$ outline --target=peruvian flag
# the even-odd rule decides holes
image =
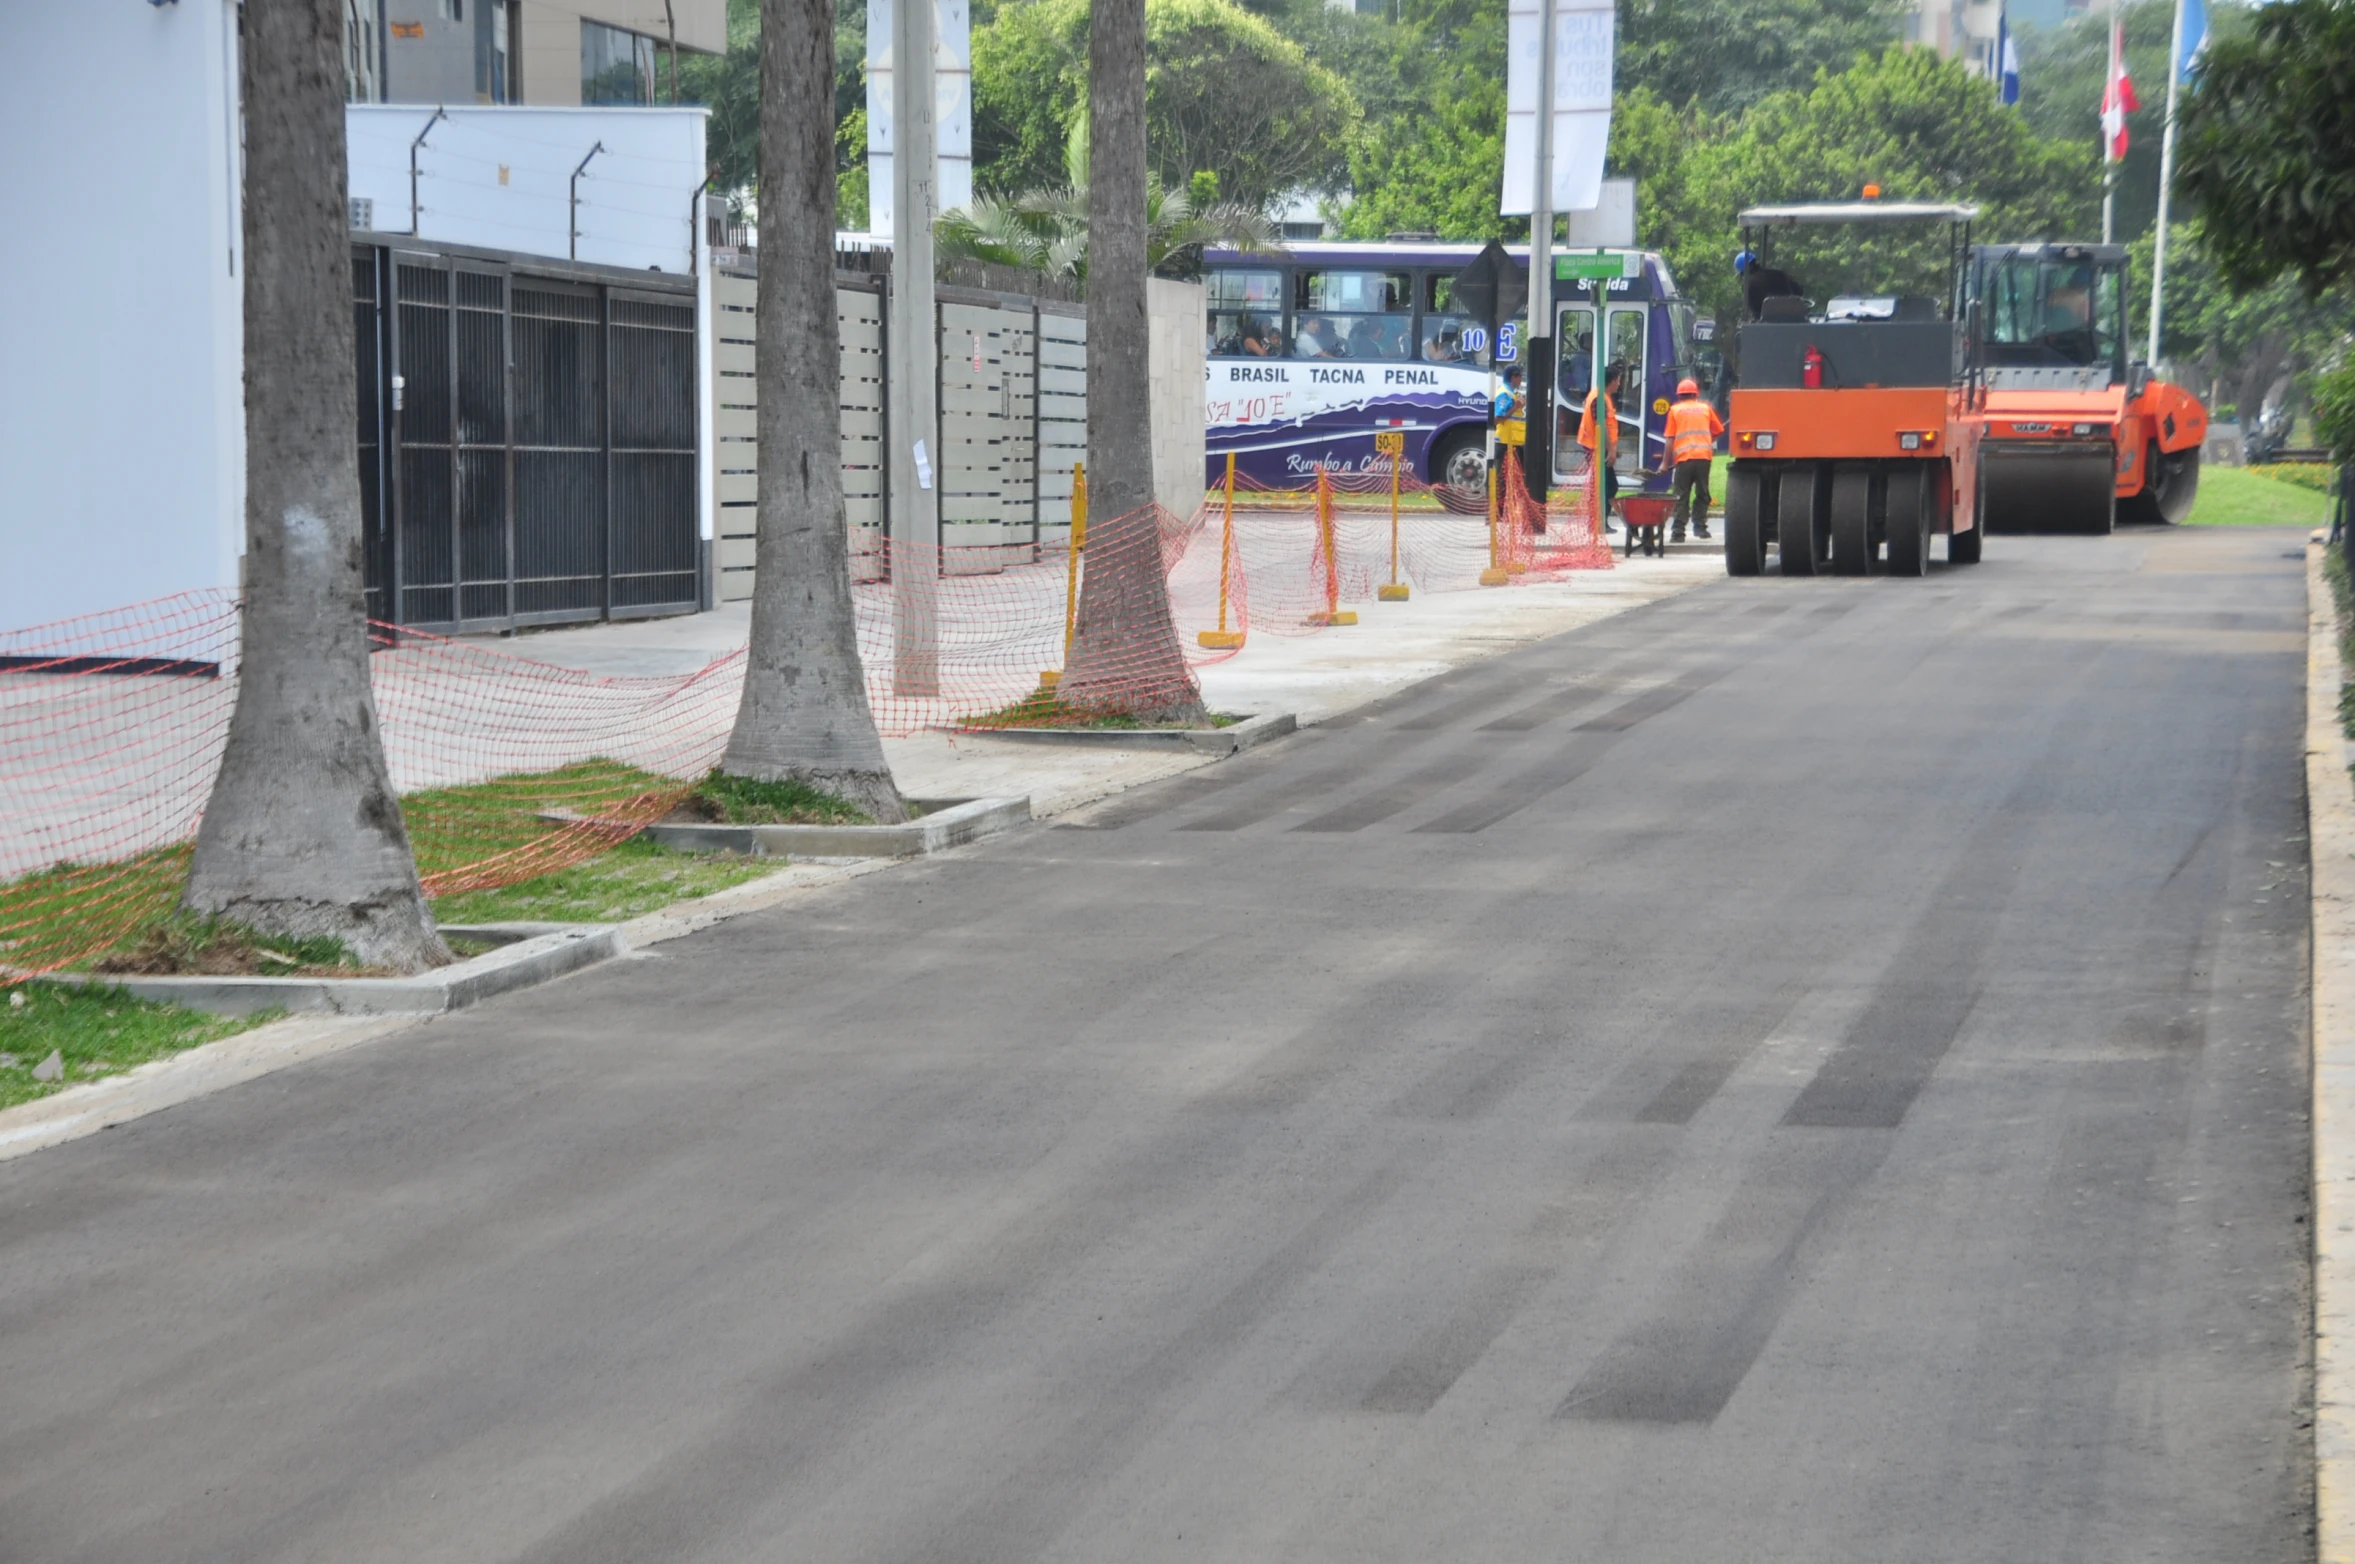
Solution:
[[[2101,118],[2106,162],[2123,161],[2130,143],[2126,115],[2140,108],[2125,58],[2122,22],[2113,21],[2110,42],[2109,71],[2102,104]]]

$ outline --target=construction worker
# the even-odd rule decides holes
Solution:
[[[1674,519],[1670,542],[1684,542],[1689,515],[1696,538],[1710,539],[1707,518],[1711,501],[1710,482],[1712,459],[1724,426],[1714,407],[1701,397],[1697,381],[1685,377],[1677,386],[1677,399],[1667,415],[1665,435],[1673,468]]]
[[[1615,403],[1622,390],[1627,365],[1612,361],[1598,383],[1587,393],[1577,434],[1578,443],[1588,451],[1590,472],[1600,473],[1603,524],[1607,529],[1618,486],[1612,460],[1617,450],[1617,416]]]

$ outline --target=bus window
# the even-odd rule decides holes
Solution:
[[[1650,313],[1643,307],[1613,308],[1608,313],[1606,364],[1621,364],[1627,372],[1615,404],[1619,424],[1617,463],[1623,474],[1643,471],[1645,464],[1643,428],[1646,405],[1646,335]]]
[[[1493,348],[1485,322],[1454,308],[1453,274],[1432,274],[1425,278],[1424,306],[1418,338],[1417,357],[1426,362],[1481,368],[1490,368]],[[1508,347],[1525,334],[1525,325],[1518,320],[1505,324],[1503,331]],[[1509,364],[1518,355],[1508,350],[1496,364]]]
[[[1208,349],[1213,356],[1280,357],[1286,352],[1282,334],[1283,304],[1283,275],[1281,271],[1213,268],[1203,278],[1208,302]]]
[[[1412,297],[1408,273],[1345,270],[1303,270],[1296,275],[1293,294],[1294,314],[1293,357],[1401,361],[1411,358]]]
[[[1558,382],[1557,402],[1568,407],[1575,413],[1593,384],[1593,357],[1595,333],[1595,312],[1590,305],[1569,305],[1559,307],[1557,334]]]

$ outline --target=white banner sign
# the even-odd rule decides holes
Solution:
[[[1592,210],[1600,203],[1612,108],[1615,11],[1613,0],[1555,0],[1555,44],[1552,208],[1558,213]],[[1501,214],[1526,216],[1534,207],[1541,0],[1511,0],[1508,16],[1508,101]]]

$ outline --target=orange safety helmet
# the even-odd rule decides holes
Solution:
[[[1680,380],[1677,387],[1677,393],[1679,397],[1696,397],[1700,394],[1696,381],[1689,377]]]

